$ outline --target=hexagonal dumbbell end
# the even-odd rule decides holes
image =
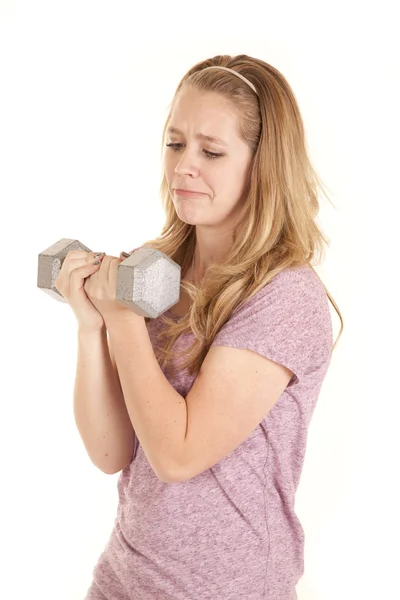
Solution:
[[[38,255],[38,268],[37,287],[41,289],[56,299],[62,302],[66,302],[62,295],[54,286],[57,277],[61,269],[64,260],[69,251],[76,250],[82,250],[88,252],[92,251],[77,240],[67,239],[63,238],[56,243],[45,250]]]
[[[156,318],[178,302],[180,294],[181,267],[161,251],[150,248],[140,248],[118,265],[117,287],[116,296],[119,301],[128,306],[137,314],[145,317]]]

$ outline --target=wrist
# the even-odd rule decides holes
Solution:
[[[79,325],[78,328],[78,336],[79,338],[96,337],[107,334],[106,333],[106,327],[104,323],[102,324],[104,325],[94,327]]]
[[[127,324],[134,324],[144,322],[144,318],[138,315],[133,311],[129,309],[123,309],[110,314],[111,315],[104,315],[104,322],[105,326],[108,331],[113,328],[118,328],[123,327]]]
[[[144,317],[139,316],[132,311],[128,311],[127,313],[119,315],[109,319],[105,319],[105,325],[109,335],[115,335],[124,334],[128,330],[132,332],[143,329],[143,327],[147,330]]]

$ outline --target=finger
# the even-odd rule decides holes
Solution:
[[[59,275],[60,279],[81,280],[91,276],[93,274],[100,269],[104,255],[96,256],[96,254],[92,252],[93,256],[89,262],[87,258],[83,259],[73,259],[66,265],[61,270]]]
[[[86,279],[95,274],[101,267],[101,261],[97,264],[94,263],[83,266],[73,270],[69,275],[70,280],[81,280]]]
[[[102,261],[97,259],[89,263],[86,263],[82,266],[74,268],[71,270],[61,270],[55,282],[56,288],[63,294],[63,287],[67,290],[77,290],[82,286],[82,282],[89,281],[90,277],[98,272],[101,267]]]
[[[96,252],[88,252],[80,250],[73,250],[68,252],[64,260],[63,264],[68,264],[74,261],[79,260],[83,261],[86,260],[90,260],[90,258],[96,254],[98,253]]]
[[[64,271],[70,272],[86,265],[90,265],[99,260],[103,260],[105,253],[91,252],[89,253],[85,253],[85,256],[74,258],[70,257],[68,261],[65,259],[63,266]]]

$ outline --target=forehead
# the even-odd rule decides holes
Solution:
[[[237,136],[238,117],[231,102],[219,94],[211,92],[204,92],[191,88],[185,88],[179,92],[175,99],[171,113],[171,118],[167,132],[178,129],[184,133],[186,132],[195,134],[199,132],[206,134],[206,135],[219,137],[226,141]]]

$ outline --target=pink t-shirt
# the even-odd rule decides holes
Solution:
[[[307,431],[330,361],[333,341],[329,302],[323,286],[311,268],[304,266],[283,271],[234,313],[215,338],[213,345],[250,349],[291,369],[295,375],[275,405],[244,442],[216,465],[186,482],[163,483],[156,477],[139,443],[132,463],[121,472],[118,482],[119,505],[114,527],[109,540],[94,569],[93,580],[85,600],[291,600],[297,599],[295,588],[304,570],[304,532],[294,510],[295,495],[302,469],[306,449]],[[165,373],[173,387],[185,398],[195,380],[182,371],[175,380]],[[148,331],[154,346],[161,324],[159,318],[148,322]],[[191,334],[186,334],[177,340],[177,350],[189,345]]]

